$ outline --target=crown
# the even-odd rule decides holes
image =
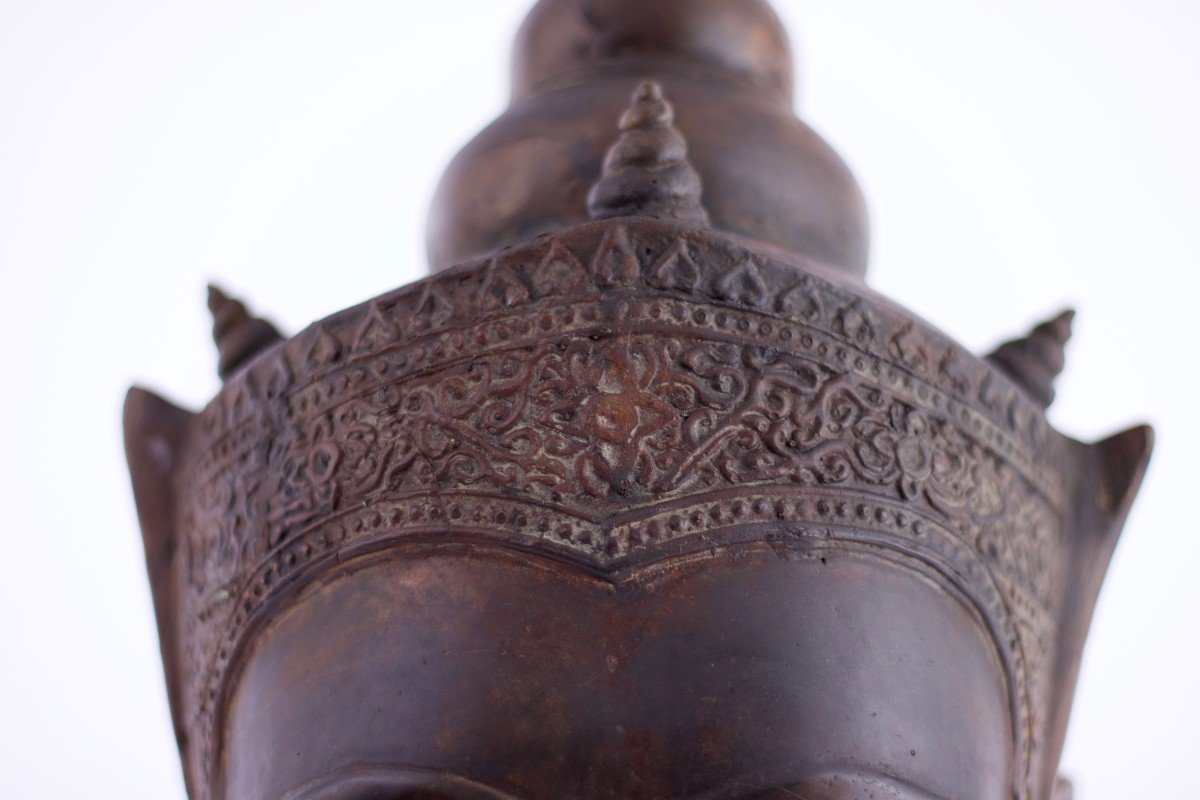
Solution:
[[[722,235],[675,223],[638,219],[590,223],[436,276],[329,318],[255,356],[193,421],[180,454],[180,485],[192,487],[176,510],[183,551],[183,700],[199,730],[211,732],[213,709],[238,646],[274,598],[356,553],[446,531],[581,563],[615,577],[658,559],[745,536],[752,522],[776,524],[779,538],[820,541],[834,535],[858,536],[904,555],[969,595],[997,632],[1021,720],[1031,711],[1054,631],[1049,605],[1063,575],[1054,570],[1072,494],[1061,469],[1069,445],[1048,427],[1040,410],[1012,381],[920,322],[809,263],[765,257]]]
[[[833,266],[708,228],[699,179],[658,84],[640,86],[590,197],[591,220],[452,268],[327,318],[288,340],[218,290],[211,295],[225,386],[208,406],[193,416],[135,389],[126,408],[130,455],[152,569],[173,577],[155,582],[172,700],[189,769],[203,787],[219,746],[214,721],[245,643],[273,606],[349,558],[425,539],[483,542],[534,556],[570,561],[612,581],[626,580],[651,564],[765,537],[782,552],[816,552],[835,543],[874,549],[960,597],[989,633],[1009,685],[1015,754],[1014,797],[1028,797],[1044,732],[1061,723],[1054,682],[1063,662],[1062,610],[1074,601],[1075,527],[1118,528],[1150,444],[1140,428],[1091,450],[1053,431],[1042,411],[1061,363],[1070,316],[1059,317],[982,360]],[[1133,471],[1105,470],[1109,451],[1140,454]],[[1105,501],[1088,505],[1095,483]]]

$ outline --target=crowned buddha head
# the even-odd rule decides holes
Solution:
[[[430,277],[324,319],[289,339],[217,288],[210,293],[223,387],[204,409],[189,413],[140,388],[129,392],[125,430],[180,751],[192,800],[363,800],[413,798],[636,800],[932,800],[1063,800],[1070,788],[1055,777],[1083,642],[1103,574],[1151,449],[1145,426],[1087,445],[1053,430],[1045,416],[1070,330],[1069,311],[981,358],[865,286],[866,220],[860,191],[836,154],[792,114],[789,43],[772,11],[759,0],[541,0],[517,37],[512,106],[458,155],[436,194],[429,230]]]

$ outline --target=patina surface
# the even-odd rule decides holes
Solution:
[[[519,40],[514,107],[496,126],[527,133],[531,114],[550,150],[575,139],[579,179],[560,183],[497,151],[491,132],[465,150],[443,186],[430,238],[436,274],[284,337],[217,289],[210,296],[224,388],[195,415],[137,388],[129,395],[125,429],[188,790],[196,800],[435,797],[572,798],[944,798],[1062,800],[1070,788],[1055,776],[1084,638],[1101,578],[1150,452],[1150,429],[1139,427],[1090,446],[1056,433],[1044,419],[1071,325],[1067,311],[981,359],[861,283],[865,238],[857,191],[832,154],[817,159],[840,177],[775,193],[755,143],[768,137],[784,152],[799,123],[732,122],[698,135],[722,140],[722,167],[699,155],[685,121],[721,109],[726,95],[788,109],[790,62],[776,19],[759,3],[551,2],[537,6]],[[504,175],[551,192],[554,214],[488,193]],[[475,188],[455,174],[466,163],[483,171]],[[455,266],[438,263],[444,253],[480,255]],[[597,123],[618,86],[624,100]],[[723,168],[741,174],[742,188],[723,182]]]

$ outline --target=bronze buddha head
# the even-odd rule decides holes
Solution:
[[[1101,578],[1151,449],[1145,426],[1087,446],[1055,432],[1044,419],[1071,322],[1067,312],[981,359],[863,285],[866,221],[858,189],[837,156],[789,112],[791,62],[779,23],[764,3],[542,0],[519,36],[513,107],[458,156],[438,194],[429,232],[433,276],[322,320],[289,340],[217,290],[210,296],[225,386],[204,410],[192,415],[139,388],[129,394],[125,429],[188,790],[195,800],[365,800],[369,798],[721,798],[1057,800],[1069,791],[1055,776],[1084,636]]]

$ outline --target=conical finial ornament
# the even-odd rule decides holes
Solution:
[[[210,284],[208,288],[208,306],[213,318],[213,337],[219,351],[218,374],[224,380],[255,355],[273,343],[282,339],[281,335],[271,323],[250,314],[244,303],[229,296],[217,286]]]
[[[1055,396],[1053,383],[1065,366],[1065,346],[1071,335],[1071,327],[1075,314],[1074,310],[1066,309],[1053,318],[1038,325],[1026,337],[1006,342],[986,358],[1016,381],[1034,399],[1044,407],[1049,407]]]
[[[634,95],[631,107],[623,115],[618,126],[622,133],[606,155],[601,176],[589,192],[588,207],[591,218],[596,220],[627,216],[640,216],[667,219],[707,226],[710,219],[701,204],[701,184],[699,176],[687,159],[687,143],[675,125],[672,105],[664,99],[661,86],[655,81],[641,83]]]

